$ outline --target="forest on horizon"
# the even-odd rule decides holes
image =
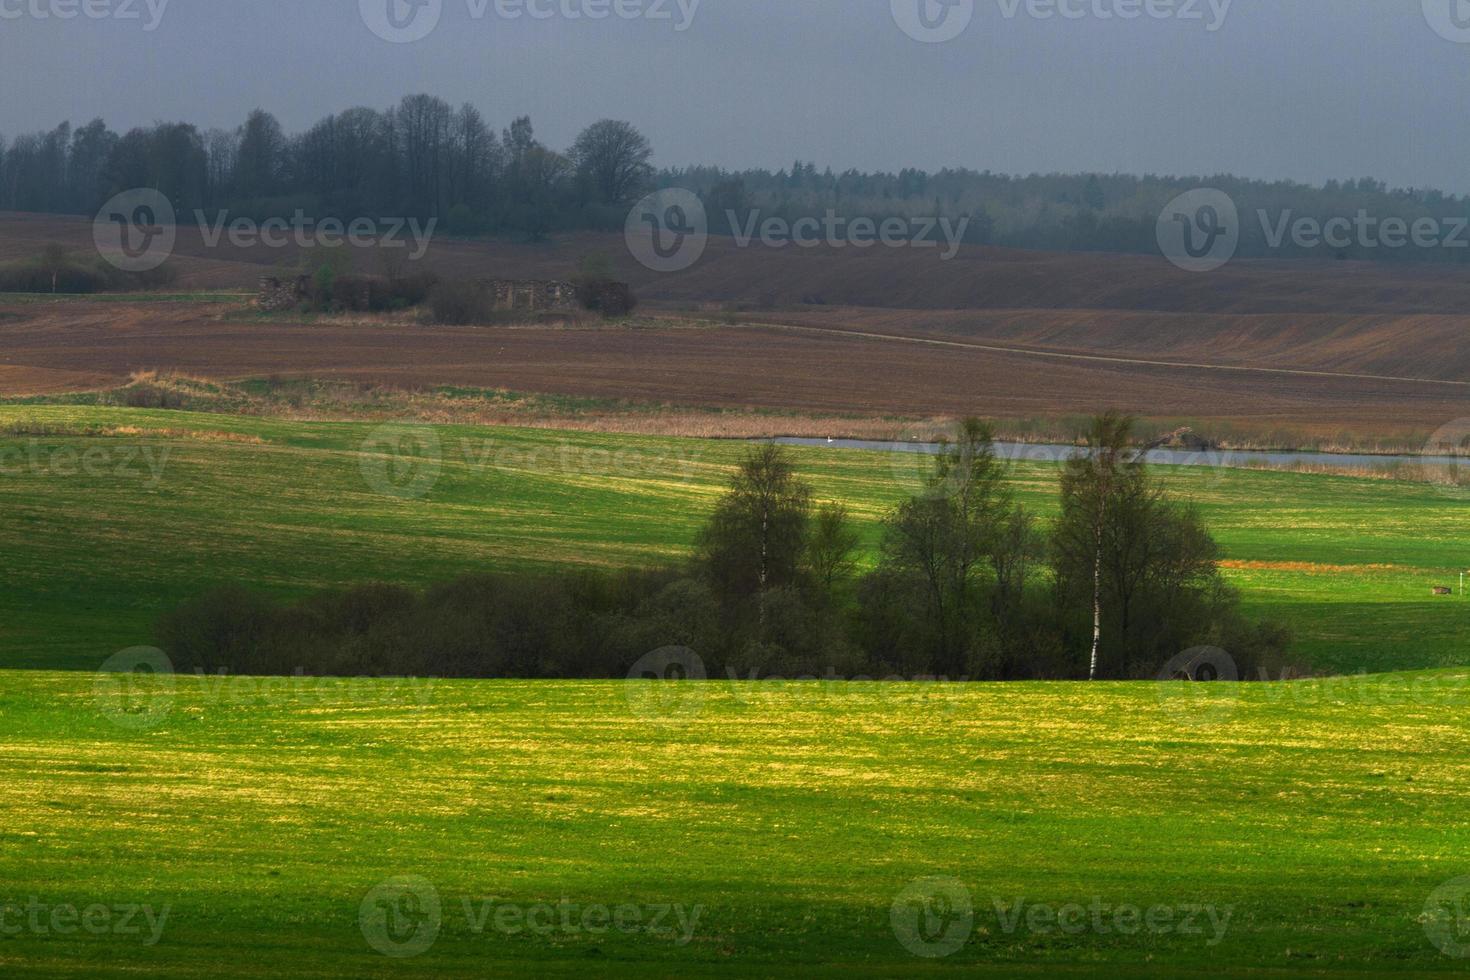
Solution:
[[[539,239],[558,232],[622,229],[631,203],[653,189],[678,186],[696,192],[705,203],[712,233],[727,234],[753,216],[794,221],[804,217],[947,218],[964,230],[964,243],[1036,250],[1159,253],[1156,228],[1160,213],[1177,195],[1203,186],[1224,191],[1238,204],[1241,228],[1238,256],[1462,263],[1470,260],[1470,198],[1430,189],[1393,188],[1374,178],[1335,179],[1321,186],[1227,176],[1191,177],[1089,173],[1009,175],[974,169],[905,169],[896,173],[830,169],[797,159],[789,168],[732,170],[713,165],[655,168],[651,143],[631,124],[607,119],[589,126],[570,147],[557,151],[538,140],[530,117],[518,117],[498,132],[473,105],[454,106],[432,95],[410,95],[391,109],[353,108],[324,118],[300,134],[287,134],[272,114],[256,109],[237,129],[202,129],[186,122],[162,122],[117,134],[103,120],[0,139],[0,210],[89,215],[115,193],[144,186],[168,195],[178,212],[262,219],[302,212],[313,218],[435,218],[448,234]],[[1346,248],[1273,239],[1287,221],[1351,221],[1365,214],[1376,223],[1433,221],[1438,233],[1431,244],[1409,240],[1396,247],[1357,238]]]

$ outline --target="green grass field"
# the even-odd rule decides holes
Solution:
[[[243,581],[287,596],[371,579],[424,584],[470,570],[578,563],[613,566],[669,561],[685,553],[744,447],[738,443],[547,431],[446,426],[430,430],[438,444],[433,470],[394,456],[376,425],[290,422],[223,415],[62,406],[0,406],[0,538],[6,557],[5,589],[0,595],[0,666],[91,669],[118,649],[149,642],[158,613],[212,584]],[[1177,493],[1199,504],[1226,553],[1229,577],[1243,590],[1251,613],[1279,619],[1295,628],[1297,652],[1318,670],[1353,674],[1470,664],[1470,600],[1431,597],[1432,586],[1458,584],[1458,570],[1470,566],[1463,498],[1429,485],[1316,475],[1195,468],[1162,470]],[[846,500],[873,546],[883,512],[920,483],[919,456],[796,449],[800,467],[822,498]],[[1057,466],[1017,464],[1012,479],[1020,499],[1044,517],[1055,510]]]
[[[473,427],[391,428],[95,407],[0,407],[0,537],[6,564],[0,614],[0,809],[0,973],[7,975],[530,976],[1041,975],[1415,975],[1463,971],[1470,933],[1470,825],[1462,819],[1470,782],[1470,673],[1461,641],[1470,603],[1428,596],[1464,565],[1463,502],[1427,486],[1314,475],[1176,468],[1165,478],[1206,513],[1252,612],[1291,623],[1300,652],[1324,670],[1375,675],[1268,685],[707,683],[682,685],[120,677],[90,672],[117,650],[148,643],[156,614],[213,583],[247,582],[286,596],[370,579],[425,583],[483,567],[664,562],[684,554],[744,447],[733,443]],[[920,458],[810,449],[795,454],[821,498],[846,500],[873,546],[883,512],[921,482]],[[1016,493],[1043,516],[1055,509],[1056,466],[1031,462],[1013,468]]]
[[[81,672],[0,671],[0,897],[0,972],[7,975],[288,976],[892,976],[972,973],[1142,975],[1420,975],[1463,971],[1456,922],[1425,916],[1429,902],[1465,896],[1455,880],[1470,873],[1470,733],[1465,726],[1470,674],[1280,685],[962,685],[686,684],[471,682],[346,687],[178,678],[175,688],[116,690]],[[406,875],[422,897],[389,932],[369,892]],[[908,900],[934,891],[969,899],[919,931]],[[52,910],[95,907],[94,931],[53,932]],[[130,925],[122,932],[127,907],[147,907]]]

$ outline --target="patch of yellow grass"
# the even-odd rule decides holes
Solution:
[[[1219,563],[1221,568],[1240,571],[1278,571],[1308,574],[1332,574],[1336,575],[1359,574],[1363,575],[1381,572],[1405,572],[1413,570],[1402,566],[1386,564],[1340,565],[1303,562],[1263,561],[1223,561]]]
[[[149,428],[134,426],[109,426],[90,434],[109,437],[121,436],[178,439],[183,440],[209,442],[224,442],[255,445],[265,445],[267,440],[252,434],[212,430],[196,430],[167,427]]]

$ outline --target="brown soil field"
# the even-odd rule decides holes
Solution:
[[[973,413],[1004,419],[1056,417],[1113,407],[1155,419],[1212,420],[1254,432],[1289,431],[1330,439],[1345,433],[1411,442],[1470,412],[1470,385],[1070,359],[952,346],[963,341],[886,339],[758,325],[653,329],[460,328],[344,319],[302,323],[243,316],[222,304],[75,301],[7,305],[0,303],[0,393],[11,395],[109,387],[124,383],[133,371],[161,369],[223,380],[273,376],[325,378],[406,386],[462,385],[699,406],[860,415],[949,416]]]
[[[583,234],[557,237],[540,244],[435,240],[421,264],[443,275],[569,279],[583,256],[601,252],[646,301],[684,306],[700,305],[865,307],[916,310],[1114,310],[1233,314],[1470,314],[1470,275],[1462,265],[1241,260],[1209,274],[1186,273],[1157,257],[1100,253],[1050,253],[967,246],[946,263],[935,249],[738,248],[731,238],[712,238],[704,257],[688,271],[664,275],[650,272],[631,260],[621,234]],[[257,277],[276,268],[294,268],[301,259],[298,249],[234,248],[225,239],[210,249],[195,226],[180,226],[175,257],[182,288],[254,288]],[[80,250],[92,248],[91,221],[81,218],[0,213],[0,261],[34,254],[47,242],[60,242]],[[382,259],[366,249],[354,257],[358,272],[376,272]]]
[[[1151,419],[1218,423],[1240,433],[1288,433],[1328,442],[1382,439],[1410,445],[1452,420],[1470,416],[1470,279],[1460,267],[1240,261],[1209,275],[1184,274],[1161,260],[1138,256],[1032,253],[968,247],[949,263],[932,250],[741,249],[716,238],[701,262],[686,272],[661,277],[635,266],[618,235],[582,234],[538,244],[435,241],[423,265],[445,276],[568,277],[585,254],[604,252],[653,309],[690,318],[670,329],[442,328],[415,323],[410,317],[311,320],[252,317],[227,304],[86,300],[40,303],[0,299],[0,394],[15,395],[112,387],[137,370],[159,369],[224,380],[277,375],[407,386],[453,384],[701,407],[915,417],[976,413],[1002,419],[1047,419],[1117,407]],[[299,265],[296,250],[207,248],[197,230],[180,229],[175,290],[253,289],[258,275]],[[86,219],[0,214],[0,261],[32,255],[50,240],[90,250],[92,225]],[[358,271],[379,271],[381,256],[367,250],[353,255]]]

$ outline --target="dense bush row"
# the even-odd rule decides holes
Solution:
[[[484,284],[470,280],[449,280],[439,283],[431,293],[429,306],[430,316],[435,323],[450,325],[489,325],[500,322],[508,322],[512,318],[504,312],[496,310],[493,293]]]
[[[1288,638],[1279,628],[1246,622],[1216,566],[1217,548],[1195,512],[1166,498],[1127,443],[1129,424],[1108,416],[1092,426],[1092,454],[1069,461],[1063,480],[1061,516],[1044,532],[1009,497],[1003,465],[994,455],[989,427],[967,422],[960,439],[939,457],[926,488],[888,515],[876,568],[858,571],[858,537],[840,504],[816,505],[785,451],[773,445],[752,450],[701,533],[692,559],[679,567],[626,573],[558,572],[472,575],[420,592],[389,585],[366,585],[286,606],[237,587],[214,591],[174,610],[160,622],[160,643],[182,670],[546,678],[621,677],[647,653],[670,645],[692,648],[715,676],[936,676],[978,679],[1154,677],[1177,653],[1207,644],[1228,650],[1245,677],[1281,670]]]
[[[340,312],[386,312],[407,309],[425,303],[438,283],[437,275],[425,272],[388,276],[370,276],[340,273],[324,264],[310,280],[310,295],[306,303],[313,310]]]
[[[673,573],[620,575],[560,574],[467,576],[420,593],[391,585],[366,585],[284,606],[241,588],[215,590],[163,617],[159,641],[180,669],[285,675],[301,668],[319,674],[545,678],[618,676],[643,654],[671,639],[695,644],[706,637],[687,628],[688,617],[713,616],[713,601],[707,589],[689,589]]]
[[[116,268],[96,256],[85,257],[69,254],[59,246],[50,246],[31,258],[0,264],[0,292],[63,294],[85,294],[158,288],[172,283],[176,277],[176,270],[168,263],[148,272],[131,273]]]
[[[535,314],[522,310],[497,309],[494,292],[487,283],[470,280],[446,280],[437,282],[429,295],[429,314],[434,323],[449,325],[494,325],[524,322]],[[625,317],[636,309],[637,298],[628,286],[605,277],[583,277],[575,281],[577,305],[583,310],[610,319]]]

